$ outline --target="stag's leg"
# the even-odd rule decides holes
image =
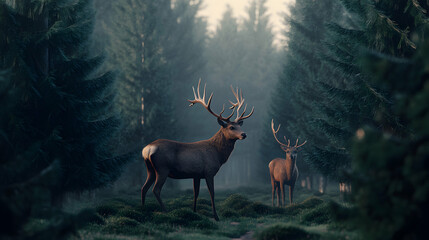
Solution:
[[[282,181],[280,181],[281,198],[281,203],[282,207],[285,206],[285,199],[284,186],[284,182]]]
[[[152,191],[154,191],[153,192],[161,207],[162,211],[166,212],[166,209],[161,199],[160,194],[162,188],[168,176],[168,173],[157,173],[156,176],[155,184]]]
[[[199,194],[200,186],[200,178],[194,178],[193,182],[194,188],[194,196],[193,211],[196,212],[196,208],[197,200]]]
[[[214,178],[212,177],[207,177],[206,180],[207,186],[210,194],[212,205],[213,212],[214,218],[217,221],[219,221],[218,215],[217,215],[215,207],[214,194]]]
[[[151,163],[145,160],[145,162],[147,169],[147,178],[145,183],[141,189],[141,201],[142,207],[144,206],[145,202],[145,197],[147,192],[155,180],[156,176],[155,172]]]
[[[280,207],[280,191],[279,182],[276,182],[276,186],[277,198],[277,207]]]
[[[274,206],[274,200],[276,189],[276,184],[273,178],[271,177],[272,192],[272,206]]]
[[[292,186],[289,186],[289,195],[290,205],[292,205],[293,201],[293,195],[294,185],[290,185]]]

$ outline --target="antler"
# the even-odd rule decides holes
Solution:
[[[288,139],[288,145],[285,144],[279,141],[276,135],[278,132],[280,128],[281,124],[280,123],[277,129],[278,130],[275,130],[274,125],[273,118],[271,122],[271,127],[274,137],[278,143],[282,145],[283,146],[289,147],[290,146],[290,142]],[[285,140],[287,139],[284,136]]]
[[[303,141],[305,142],[303,143],[298,146],[298,140],[299,140],[297,137],[296,143],[294,147],[297,148],[298,148],[304,145],[304,143],[305,145],[307,141]]]
[[[245,100],[243,97],[242,91],[237,88],[235,92],[231,84],[231,89],[235,97],[237,102],[235,103],[231,102],[233,101],[228,101],[233,105],[229,108],[232,109],[236,108],[237,110],[237,118],[233,121],[237,122],[245,119],[250,117],[253,113],[254,111],[254,107],[252,107],[251,113],[246,116],[244,116],[245,113],[247,108],[247,104],[245,105],[244,110],[240,115],[239,111],[243,105]]]
[[[222,110],[219,114],[214,113],[211,109],[210,106],[213,95],[213,91],[211,94],[209,98],[207,103],[205,103],[205,99],[206,93],[205,88],[206,90],[206,85],[205,83],[203,95],[201,98],[199,88],[200,88],[201,80],[200,78],[197,88],[197,95],[194,87],[192,87],[194,95],[194,100],[187,100],[191,103],[190,104],[189,106],[193,106],[194,104],[199,103],[208,110],[211,114],[220,119],[226,122],[229,122],[230,119],[234,113],[234,109],[231,114],[227,117],[226,118],[222,117],[222,113],[225,111],[224,104]],[[234,106],[230,108],[233,109],[236,107]]]

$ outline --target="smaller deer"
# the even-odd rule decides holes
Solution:
[[[277,206],[281,205],[279,201],[280,197],[279,187],[281,192],[281,196],[282,206],[285,206],[285,202],[284,185],[289,185],[289,195],[290,205],[293,201],[293,192],[295,184],[299,174],[298,169],[296,165],[297,149],[307,143],[306,141],[298,146],[298,138],[294,147],[290,146],[290,140],[287,140],[288,144],[283,143],[279,141],[276,135],[279,130],[281,125],[277,126],[279,127],[275,131],[273,119],[271,123],[271,128],[275,139],[280,145],[282,150],[286,152],[286,159],[278,158],[273,159],[269,164],[269,168],[271,180],[272,188],[272,206],[274,206],[274,197],[277,190]],[[284,138],[286,142],[286,137],[284,137]]]

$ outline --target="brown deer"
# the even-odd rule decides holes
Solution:
[[[216,212],[214,198],[214,177],[217,173],[222,165],[227,161],[234,148],[235,143],[238,139],[242,140],[246,138],[246,134],[241,129],[244,120],[250,117],[254,111],[254,107],[247,116],[244,116],[247,106],[244,107],[244,111],[240,114],[239,112],[243,106],[244,100],[241,90],[236,91],[231,87],[233,93],[236,99],[236,104],[230,101],[232,112],[228,117],[223,117],[224,107],[218,115],[212,111],[210,106],[213,95],[212,92],[206,104],[205,99],[205,85],[203,96],[200,96],[200,79],[197,89],[197,95],[193,86],[194,100],[188,100],[191,106],[197,103],[201,104],[210,113],[217,118],[217,121],[221,128],[214,136],[209,139],[191,143],[185,143],[163,139],[159,139],[149,144],[143,149],[142,153],[147,169],[147,178],[145,183],[141,190],[141,198],[142,206],[144,206],[146,193],[154,181],[153,192],[163,211],[167,211],[161,199],[160,194],[162,188],[167,178],[182,179],[193,178],[194,194],[193,211],[196,212],[196,204],[199,192],[200,184],[200,179],[205,179],[210,194],[214,218],[215,220],[219,220]],[[234,121],[229,120],[234,115],[235,109],[238,115]]]
[[[273,119],[271,123],[271,128],[275,139],[280,145],[282,150],[286,152],[286,159],[278,158],[273,159],[269,164],[269,169],[271,178],[272,190],[272,206],[274,206],[274,197],[277,190],[277,206],[280,206],[279,200],[280,196],[279,187],[281,192],[281,196],[282,206],[285,206],[285,202],[284,185],[289,185],[289,195],[290,205],[293,201],[293,192],[295,184],[299,174],[298,169],[296,165],[296,160],[297,156],[298,148],[304,145],[307,141],[299,145],[298,144],[298,138],[294,147],[290,146],[290,140],[287,140],[288,144],[283,143],[279,141],[276,135],[279,130],[281,125],[277,126],[279,127],[275,131]],[[284,138],[286,142],[286,137],[284,137]]]

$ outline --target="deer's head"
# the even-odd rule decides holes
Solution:
[[[211,114],[217,118],[218,123],[221,127],[221,131],[225,138],[232,140],[241,140],[245,139],[247,135],[241,129],[242,124],[244,119],[248,118],[255,112],[253,107],[251,111],[247,116],[244,116],[247,108],[246,104],[242,113],[240,115],[240,111],[244,104],[244,99],[241,91],[237,89],[235,92],[231,85],[231,89],[236,99],[236,102],[228,101],[231,103],[231,107],[232,113],[227,117],[223,117],[222,115],[225,110],[224,105],[222,110],[218,115],[211,110],[210,106],[213,95],[212,92],[206,104],[205,100],[206,92],[206,84],[204,87],[203,96],[201,97],[199,89],[200,89],[201,80],[200,78],[197,88],[197,92],[195,92],[195,88],[193,86],[194,100],[187,100],[190,102],[190,106],[192,106],[196,103],[199,103],[205,107]],[[235,112],[237,112],[237,116],[235,120],[231,121],[231,117],[233,116]]]
[[[277,131],[276,129],[275,131],[273,119],[272,121],[271,123],[271,127],[274,137],[276,140],[280,145],[282,150],[286,152],[286,158],[290,158],[293,160],[295,160],[298,152],[299,151],[298,148],[304,145],[308,141],[304,141],[302,144],[298,145],[298,141],[299,141],[297,138],[295,146],[290,146],[290,140],[288,139],[284,136],[285,141],[287,141],[287,145],[278,140],[277,136],[275,135],[277,134],[279,130],[281,125],[278,126]]]

